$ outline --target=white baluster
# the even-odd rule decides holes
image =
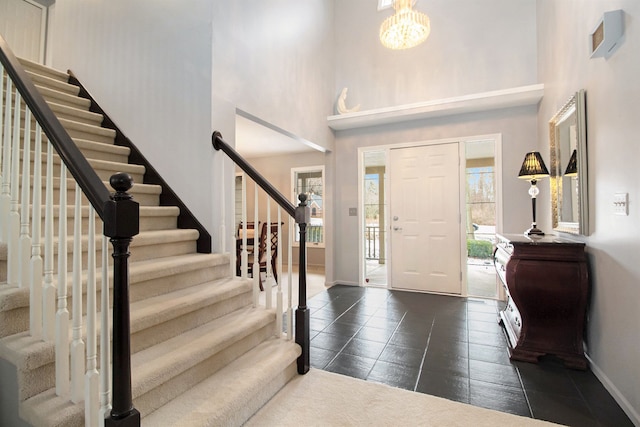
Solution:
[[[97,369],[97,305],[96,294],[97,290],[96,277],[96,255],[95,212],[93,206],[89,205],[88,234],[87,273],[87,321],[86,325],[87,357],[86,361],[87,369],[85,377],[85,426],[90,426],[97,427],[99,423],[99,373]]]
[[[241,269],[241,277],[245,279],[248,277],[248,258],[247,243],[248,235],[247,212],[246,187],[246,177],[243,175],[242,180],[241,192],[242,204],[241,218],[242,224],[242,247],[240,263]],[[254,224],[254,250],[255,248],[255,242],[257,226],[258,225]],[[255,301],[257,301],[257,290],[254,288],[254,306],[256,305]]]
[[[3,135],[5,119],[4,117],[5,103],[5,97],[0,95],[0,195],[2,190],[3,176],[3,172],[4,174],[2,163],[4,147],[4,140]],[[0,62],[0,94],[4,89],[4,68]],[[4,227],[0,225],[0,242],[3,242],[3,233],[2,229]],[[0,220],[4,221],[4,217],[0,217]]]
[[[0,241],[8,243],[8,230],[10,206],[11,196],[10,197],[11,167],[11,153],[12,149],[11,144],[12,140],[11,136],[12,132],[11,122],[12,112],[11,103],[12,105],[12,94],[13,86],[10,78],[7,78],[5,96],[4,126],[3,143],[2,176],[3,176],[2,189],[0,196]]]
[[[272,296],[273,292],[272,285],[271,258],[271,197],[267,195],[267,200],[266,207],[267,211],[266,224],[266,229],[265,242],[261,242],[266,252],[266,267],[265,280],[263,284],[264,290],[266,293],[266,308],[271,309],[273,305]]]
[[[44,248],[44,264],[43,307],[43,339],[46,341],[53,341],[55,337],[56,288],[53,282],[54,264],[54,229],[53,194],[53,147],[51,143],[47,143],[45,191],[45,217]]]
[[[19,282],[21,287],[30,286],[30,271],[31,237],[29,233],[29,224],[30,214],[29,210],[30,194],[30,183],[31,173],[30,169],[31,157],[31,111],[25,106],[22,171],[20,222],[19,253]],[[34,159],[36,164],[42,159]]]
[[[288,289],[287,316],[287,340],[293,340],[294,336],[293,331],[293,305],[292,288],[293,278],[292,276],[293,270],[292,262],[293,244],[295,229],[294,222],[293,218],[289,218],[288,237],[288,256],[287,260],[288,272]]]
[[[100,344],[100,410],[99,419],[103,420],[109,416],[111,411],[111,365],[110,358],[111,354],[110,347],[110,320],[109,293],[110,288],[108,271],[109,267],[108,240],[106,236],[102,236],[101,295],[101,321]]]
[[[259,210],[258,189],[258,185],[254,183],[254,235],[253,258],[253,265],[252,269],[253,277],[254,302],[257,306],[260,282],[259,281],[260,275],[259,256],[258,251],[259,253],[260,236],[259,225]]]
[[[20,286],[19,245],[20,218],[19,209],[20,205],[19,192],[19,176],[20,146],[20,94],[16,91],[14,99],[14,109],[13,116],[14,120],[13,129],[11,165],[10,213],[9,211],[7,234],[8,238],[7,243],[7,284],[14,286]]]
[[[67,218],[66,210],[67,206],[66,166],[62,162],[60,173],[60,192],[59,215],[58,252],[58,270],[57,297],[56,330],[56,342],[55,349],[56,360],[55,364],[56,370],[56,393],[59,397],[68,395],[70,386],[69,377],[69,313],[67,309]]]
[[[281,209],[278,205],[277,214],[277,234],[278,238],[277,243],[278,265],[277,275],[279,275],[277,281],[276,308],[276,329],[275,333],[276,337],[282,336],[282,327],[283,323],[282,319],[283,311],[283,298],[281,281],[282,282],[282,249],[281,241],[282,237],[281,222]]]
[[[225,183],[225,156],[220,156],[221,160],[220,170],[221,176],[221,196],[219,201],[220,205],[221,215],[221,220],[219,228],[219,241],[220,253],[226,253],[226,237],[227,239],[225,222],[226,220],[226,212],[225,196],[226,192]]]
[[[82,300],[83,296],[82,285],[82,191],[76,182],[75,189],[74,220],[72,291],[72,332],[71,355],[71,398],[74,403],[82,402],[84,395],[84,390],[83,390],[85,370],[85,344],[82,338]]]
[[[41,227],[42,215],[41,206],[42,202],[41,198],[42,180],[42,132],[39,124],[36,123],[35,132],[33,194],[32,211],[32,241],[30,265],[30,330],[31,336],[38,338],[42,337],[42,324],[43,318],[42,307],[43,289],[43,260],[41,256]]]

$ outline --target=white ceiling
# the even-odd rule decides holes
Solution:
[[[267,124],[263,124],[238,114],[236,116],[236,151],[245,158],[251,158],[272,156],[277,155],[301,153],[317,151],[306,142],[292,135],[287,134],[287,132]]]

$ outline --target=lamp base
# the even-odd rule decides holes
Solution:
[[[530,236],[531,235],[535,235],[544,236],[545,234],[544,232],[539,229],[534,225],[529,229],[524,232],[524,235]]]

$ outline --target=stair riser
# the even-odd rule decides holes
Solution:
[[[49,105],[52,110],[56,116],[60,119],[64,119],[74,121],[85,124],[93,126],[101,126],[103,120],[103,116],[98,114],[85,112],[86,110],[75,109],[63,108],[59,104],[51,103]]]
[[[273,336],[274,326],[274,321],[262,328],[255,331],[212,356],[206,360],[182,373],[174,377],[170,380],[140,396],[134,396],[134,405],[140,412],[143,417],[162,406],[172,399],[188,390],[203,380],[219,370],[246,352],[260,343]],[[135,379],[135,370],[132,374]]]
[[[167,275],[159,279],[147,280],[143,278],[130,277],[130,303],[169,292],[177,288],[184,288],[219,279],[224,277],[223,271],[228,271],[228,265],[223,265],[224,268],[206,267],[172,275]],[[29,330],[29,294],[27,286],[24,291],[14,296],[13,308],[0,312],[0,338]],[[67,307],[71,311],[73,282],[72,274],[67,273]],[[102,281],[101,270],[96,270],[96,279],[97,301],[101,298]],[[86,293],[86,272],[82,277],[82,290]],[[86,312],[86,294],[83,295],[82,306],[84,315]],[[110,286],[112,286],[112,278],[113,268],[110,261],[109,271],[110,275]],[[57,287],[58,277],[55,271],[52,284]],[[53,266],[57,271],[57,263]],[[110,300],[112,304],[112,294]]]
[[[173,229],[177,228],[177,216],[170,213],[159,215],[146,215],[141,211],[140,218],[140,231],[152,231]],[[67,209],[67,233],[71,235],[74,230],[74,212],[72,207]],[[85,235],[88,231],[88,210],[85,204],[82,211],[81,226],[81,232]],[[54,209],[54,214],[53,227],[54,235],[58,235],[59,225],[59,219],[57,205]],[[96,215],[96,221],[95,230],[97,234],[102,234],[103,230],[103,225],[100,219]],[[43,237],[45,229],[44,209],[43,207],[41,221],[41,232]],[[33,219],[31,209],[29,210],[30,218],[29,220],[30,230]],[[76,199],[68,199],[68,201],[73,201]]]
[[[28,330],[29,326],[29,307],[19,307],[14,309],[5,311],[0,311],[0,338],[12,335]]]
[[[18,391],[18,401],[22,402],[27,399],[53,387],[55,387],[55,363],[53,362],[32,370],[18,369],[18,384],[22,385]]]
[[[142,206],[159,206],[159,195],[155,194],[143,193],[137,193],[134,191],[130,191],[129,194],[132,195],[134,201],[138,202]],[[75,200],[75,190],[72,185],[68,184],[67,191],[67,200],[70,201]],[[53,200],[57,203],[60,197],[60,192],[57,187],[53,192]],[[82,196],[82,205],[87,207],[88,201],[84,194]],[[33,186],[30,190],[30,194],[33,195]],[[108,187],[106,188],[112,192],[115,190]],[[43,196],[42,200],[44,203],[44,191],[42,191]]]
[[[100,160],[119,163],[125,165],[128,163],[128,155],[124,155],[99,151],[80,149],[80,150],[89,161],[96,160]],[[53,172],[55,177],[59,176],[59,169],[61,162],[60,157],[56,154],[54,154],[52,159],[54,164]],[[44,176],[46,172],[46,163],[47,155],[46,153],[47,147],[43,145],[42,149],[43,153],[41,155],[41,172]],[[35,156],[34,145],[32,144],[30,155],[30,173],[33,175],[35,163],[34,162]],[[20,169],[22,172],[22,168],[24,153],[21,149],[20,154]],[[92,156],[87,155],[92,153]]]
[[[146,280],[144,278],[138,279],[131,284],[130,295],[131,301],[138,301],[170,292],[174,290],[183,289],[210,281],[214,281],[229,276],[229,264],[216,265],[185,272],[175,275],[168,275],[159,278]]]
[[[130,262],[143,261],[163,257],[168,257],[188,254],[197,252],[197,243],[195,240],[152,244],[141,246],[135,245],[135,236],[133,242],[130,248]],[[74,254],[72,242],[69,242],[67,250],[67,270],[70,274],[73,270],[73,258]],[[101,240],[96,241],[96,267],[102,267],[102,259]],[[82,260],[82,269],[86,271],[88,259],[87,244],[86,239],[83,243]],[[53,258],[54,274],[58,273],[58,260],[59,262],[57,240],[54,244],[54,254]],[[6,281],[6,260],[0,258],[0,282]],[[109,264],[112,264],[111,258],[113,247],[109,242],[108,248]],[[41,255],[44,259],[44,248],[41,248]]]
[[[266,387],[256,390],[251,399],[244,400],[242,408],[232,413],[228,413],[235,408],[225,408],[228,412],[220,411],[217,412],[215,417],[207,419],[208,425],[235,425],[239,426],[243,425],[274,396],[293,378],[297,375],[297,362],[295,360],[274,378],[269,381]],[[189,425],[190,418],[184,419],[184,425]],[[197,413],[194,417],[199,418]]]
[[[87,111],[89,110],[91,104],[90,100],[84,98],[76,97],[60,92],[54,91],[45,87],[38,86],[38,90],[46,101],[68,106],[74,108]]]
[[[85,139],[91,141],[108,144],[114,144],[115,132],[110,135],[105,135],[101,133],[93,132],[90,130],[76,129],[65,126],[65,128],[71,137],[74,138]]]
[[[66,74],[59,71],[50,69],[45,67],[38,64],[31,63],[20,58],[18,58],[21,64],[25,69],[30,71],[35,74],[45,76],[64,83],[68,82],[69,76]]]
[[[114,147],[113,141],[106,144],[79,138],[78,137],[76,145],[88,160],[102,160],[128,164],[129,150],[124,150],[121,152],[114,152],[108,149],[101,149],[106,145],[106,148]],[[35,141],[35,125],[32,124],[31,130],[30,149],[31,153],[30,157],[34,159]],[[48,139],[44,133],[42,133],[42,151],[43,163],[46,159]],[[24,139],[24,127],[21,127],[20,134],[21,150]],[[54,151],[54,161],[59,163],[59,155]]]
[[[79,87],[59,80],[48,76],[44,76],[41,74],[28,70],[28,73],[33,83],[39,85],[45,86],[57,91],[69,94],[69,95],[78,96],[79,92]]]
[[[132,168],[125,163],[119,163],[108,164],[93,162],[91,162],[94,170],[100,179],[108,182],[111,176],[115,174],[123,171],[129,174],[133,179],[134,183],[144,183],[144,168]],[[60,177],[60,170],[61,166],[56,159],[52,167],[54,177]],[[41,165],[43,175],[46,171],[46,156],[44,156]],[[33,172],[34,164],[34,159],[30,157],[30,172]],[[20,171],[22,171],[22,152],[19,164]],[[67,177],[71,177],[70,173],[67,170]]]
[[[82,123],[76,123],[72,118],[71,121],[65,120],[61,120],[62,125],[72,138],[84,139],[87,140],[106,144],[113,145],[115,136],[115,131],[99,127],[100,123],[96,125],[90,125]],[[22,111],[20,123],[21,135],[21,139],[25,138],[23,130],[25,129],[24,111]],[[30,128],[32,133],[34,132],[36,125],[35,119],[31,120]],[[63,117],[57,117],[60,119]]]
[[[150,328],[137,332],[132,333],[131,339],[132,353],[146,349],[163,341],[174,337],[182,333],[230,313],[241,308],[246,307],[252,303],[252,294],[249,292],[241,294],[186,314]]]
[[[127,192],[132,196],[134,201],[138,202],[142,206],[159,206],[160,191],[156,191],[156,188],[135,185]],[[67,188],[67,200],[70,201],[75,200],[75,181],[71,178],[67,178],[66,184]],[[60,197],[60,179],[56,177],[53,181],[53,198],[54,204],[58,204]],[[43,205],[46,197],[46,177],[43,177],[41,187],[41,201]],[[30,198],[33,199],[33,188],[34,180],[32,174],[30,180]],[[88,206],[88,201],[84,194],[82,194],[82,206]],[[115,191],[107,182],[103,182],[108,191],[112,193]]]

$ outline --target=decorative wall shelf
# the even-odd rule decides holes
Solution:
[[[344,130],[423,119],[494,110],[503,108],[536,105],[542,98],[544,90],[544,84],[532,85],[443,99],[370,110],[331,116],[327,118],[329,127],[335,130]]]

